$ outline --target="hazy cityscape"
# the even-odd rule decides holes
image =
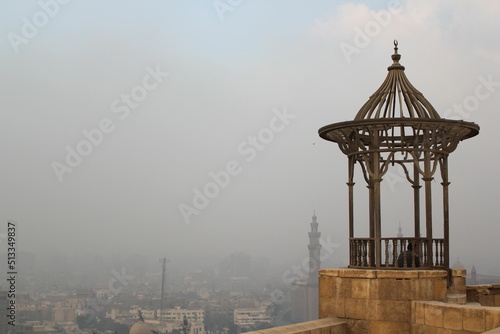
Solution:
[[[168,333],[180,333],[184,314],[188,315],[188,323],[192,333],[236,333],[298,322],[304,320],[292,310],[292,294],[296,288],[293,284],[307,278],[309,271],[307,248],[304,243],[303,252],[305,256],[294,263],[274,262],[269,258],[255,258],[243,252],[233,252],[224,257],[195,262],[172,256],[168,258],[151,258],[138,254],[120,254],[109,256],[88,253],[78,254],[59,253],[43,256],[18,251],[17,258],[18,262],[16,288],[16,333],[88,333],[91,329],[98,333],[107,331],[128,334],[130,326],[137,321],[140,312],[145,320],[165,324],[158,327]],[[328,266],[341,266],[332,255],[338,244],[324,242],[322,261]],[[304,242],[307,243],[307,228],[309,224],[304,224]],[[4,273],[1,277],[2,282],[6,282],[9,276]],[[8,290],[8,283],[0,285],[3,290]],[[160,294],[164,288],[163,301]],[[7,263],[2,263],[3,268],[7,267]],[[162,287],[162,275],[165,279]]]
[[[318,315],[317,302],[309,297],[318,288],[309,284],[320,268],[336,268],[349,266],[347,162],[336,146],[318,137],[320,126],[352,119],[383,80],[397,38],[407,75],[444,118],[479,123],[481,134],[462,144],[450,160],[450,264],[467,269],[467,283],[476,284],[500,282],[500,261],[497,250],[499,229],[497,209],[500,180],[496,169],[500,94],[500,4],[496,1],[369,1],[289,0],[97,1],[42,0],[0,2],[0,116],[1,177],[0,210],[0,309],[0,334],[129,334],[131,326],[143,320],[162,333],[239,333],[306,321]],[[411,237],[413,232],[412,191],[401,168],[384,175],[381,209],[383,235]],[[362,175],[355,174],[354,217],[357,235],[367,232],[368,198]],[[432,198],[433,218],[438,221],[444,215],[439,189]],[[438,224],[433,235],[441,239],[445,230]]]
[[[219,258],[205,258],[201,261],[187,260],[174,256],[161,258],[148,257],[137,253],[109,255],[71,252],[40,255],[21,251],[17,253],[16,310],[16,333],[108,333],[128,334],[130,326],[140,318],[157,325],[158,329],[168,333],[182,333],[184,320],[189,333],[238,333],[301,322],[307,320],[300,312],[304,301],[293,297],[298,282],[306,280],[309,273],[309,259],[305,243],[303,250],[304,256],[293,263],[272,260],[272,256],[267,257],[254,257],[242,252],[233,252]],[[329,268],[346,266],[335,252],[339,249],[339,244],[321,238],[321,267]],[[500,283],[500,273],[472,268],[467,280],[470,284]],[[3,273],[0,278],[5,284],[0,285],[0,297],[7,299],[5,292],[9,290],[8,274]],[[309,224],[304,224],[304,243],[308,242],[305,231]],[[7,268],[7,263],[2,263],[2,268]],[[454,266],[464,264],[454,262]]]

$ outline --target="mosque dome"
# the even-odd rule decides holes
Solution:
[[[133,324],[130,329],[129,334],[159,334],[159,332],[155,330],[153,326],[144,322],[142,318],[141,318]]]
[[[465,267],[459,260],[459,258],[457,258],[457,260],[451,267],[451,269],[456,269],[460,270],[465,269]]]

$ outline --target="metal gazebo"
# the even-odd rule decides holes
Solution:
[[[448,157],[456,148],[460,141],[476,136],[479,132],[479,127],[476,123],[441,118],[434,108],[414,86],[410,83],[405,74],[405,67],[399,63],[401,56],[398,52],[397,41],[394,41],[393,63],[388,68],[388,73],[384,82],[362,107],[353,120],[327,125],[319,129],[319,134],[323,139],[337,143],[348,159],[349,233],[350,256],[349,267],[358,268],[396,269],[394,268],[449,269],[449,232]],[[396,165],[401,166],[407,180],[413,189],[414,236],[409,238],[391,237],[383,237],[381,231],[381,183],[385,174]],[[368,213],[369,237],[358,237],[354,235],[354,173],[356,164],[360,165],[363,177],[366,182],[369,194]],[[440,174],[443,200],[443,238],[434,238],[433,233],[432,196],[432,182],[436,174]],[[425,216],[421,218],[421,192]],[[421,225],[425,223],[425,235],[421,235]],[[404,261],[398,263],[397,256]]]

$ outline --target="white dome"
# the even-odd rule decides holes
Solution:
[[[151,325],[146,323],[142,320],[139,320],[133,324],[130,329],[129,334],[147,334],[160,333]]]

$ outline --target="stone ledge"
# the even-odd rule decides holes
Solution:
[[[267,329],[249,332],[246,333],[250,334],[303,334],[320,333],[343,334],[347,334],[347,321],[337,318],[331,317],[305,322],[283,326]]]
[[[492,330],[490,330],[489,331],[482,333],[485,334],[500,334],[500,327]]]
[[[339,275],[339,269],[320,269],[319,272],[319,276],[322,277],[338,277]]]
[[[420,270],[418,271],[419,275],[419,278],[447,278],[448,275],[446,270]]]
[[[492,284],[483,284],[479,285],[467,285],[466,288],[468,290],[474,290],[481,291],[488,290],[494,287],[494,285]]]
[[[348,278],[366,278],[370,279],[378,277],[377,276],[377,270],[369,269],[364,269],[347,268],[343,269],[339,269],[339,277]]]
[[[320,277],[331,277],[354,278],[361,278],[372,279],[376,278],[405,279],[430,278],[447,278],[447,271],[439,269],[435,270],[416,270],[394,269],[377,269],[345,268],[335,268],[333,269],[322,269],[318,272]]]
[[[382,279],[386,278],[397,279],[415,279],[419,277],[419,271],[415,270],[378,270],[376,274],[377,274],[377,278],[381,278]]]
[[[466,269],[455,269],[451,268],[450,271],[450,275],[453,277],[465,277],[466,275]]]
[[[467,331],[470,333],[482,333],[486,330],[491,330],[500,327],[500,307],[487,307],[479,305],[475,303],[469,303],[464,305],[452,304],[434,301],[412,301],[412,322],[414,326],[418,326],[424,324],[423,326],[429,326],[437,328],[441,328],[446,332],[457,330],[460,331]]]

